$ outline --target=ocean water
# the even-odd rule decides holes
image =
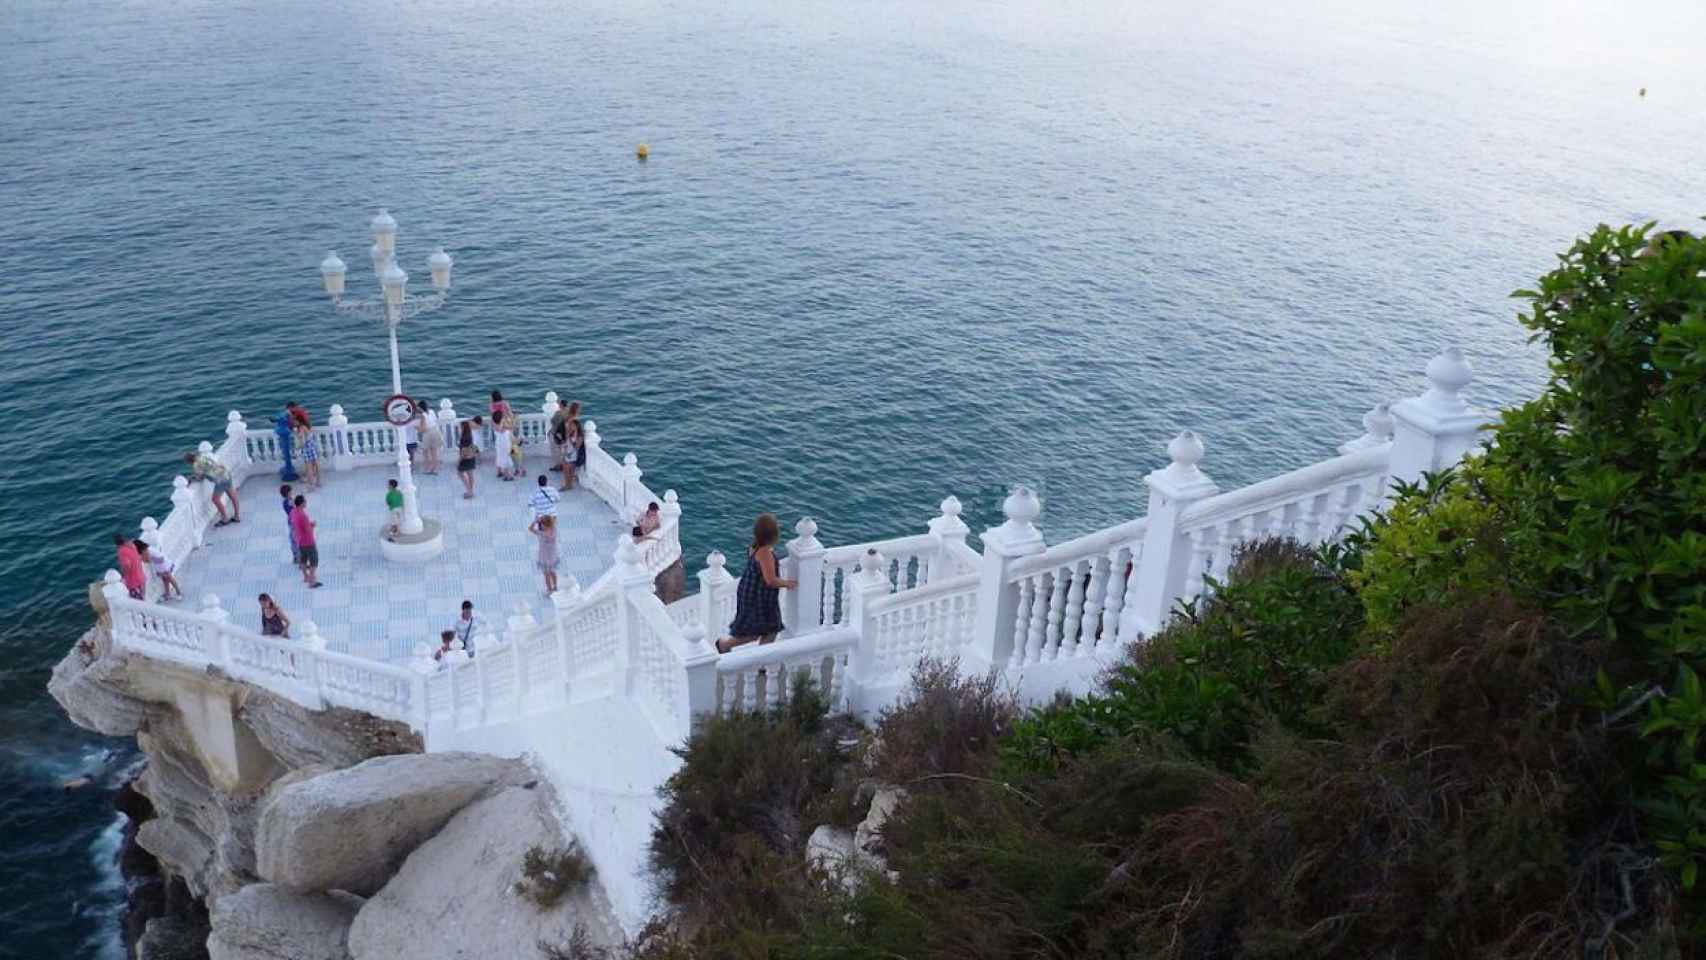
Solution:
[[[1706,207],[1696,156],[1706,127],[1705,7],[1693,0],[1644,3],[1638,17],[1616,1],[1408,2],[822,0],[509,2],[262,0],[8,0],[0,13],[0,414],[9,429],[0,468],[0,951],[27,957],[116,956],[111,790],[128,748],[75,730],[44,695],[47,671],[89,622],[83,587],[110,563],[107,535],[166,512],[175,454],[217,433],[228,408],[260,416],[290,398],[372,419],[390,384],[381,329],[330,311],[319,292],[318,259],[337,248],[366,288],[366,220],[382,204],[399,219],[401,264],[424,285],[426,255],[440,242],[457,257],[455,302],[403,331],[407,388],[474,407],[493,386],[531,407],[548,388],[581,400],[615,453],[634,450],[655,487],[680,491],[689,557],[738,549],[756,511],[816,515],[827,543],[921,530],[944,494],[960,496],[975,530],[995,521],[1004,487],[1022,480],[1042,488],[1044,535],[1059,539],[1141,512],[1142,478],[1181,427],[1204,434],[1207,471],[1228,487],[1313,461],[1353,435],[1370,404],[1419,390],[1421,368],[1442,343],[1460,343],[1478,371],[1472,398],[1493,405],[1529,396],[1545,375],[1506,295],[1544,271],[1570,239],[1601,221],[1689,225]],[[59,782],[86,773],[98,786],[66,795]]]

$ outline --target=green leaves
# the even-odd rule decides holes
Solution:
[[[1542,398],[1506,415],[1484,467],[1510,481],[1491,496],[1516,550],[1518,574],[1575,633],[1596,632],[1617,642],[1623,664],[1647,665],[1647,677],[1626,676],[1630,690],[1661,686],[1637,728],[1646,761],[1641,787],[1646,829],[1682,888],[1695,891],[1706,854],[1706,704],[1699,672],[1706,667],[1706,242],[1685,234],[1654,234],[1651,226],[1600,228],[1574,245],[1535,288],[1518,292],[1530,308],[1519,318],[1550,351],[1553,380]],[[1588,699],[1610,711],[1618,701],[1615,685],[1603,672]]]

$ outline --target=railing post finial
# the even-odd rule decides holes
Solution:
[[[200,614],[203,618],[215,623],[223,624],[229,622],[230,618],[229,613],[221,607],[220,598],[214,593],[210,591],[203,594],[200,603]]]

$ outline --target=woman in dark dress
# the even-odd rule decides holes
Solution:
[[[774,548],[779,538],[779,524],[774,514],[764,513],[756,519],[747,563],[737,586],[736,614],[729,626],[730,635],[716,642],[719,653],[726,653],[735,647],[756,641],[762,644],[772,642],[783,627],[779,601],[779,590],[797,588],[796,580],[780,578]]]

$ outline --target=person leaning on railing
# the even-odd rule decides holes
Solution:
[[[228,469],[213,456],[205,453],[185,453],[182,460],[192,468],[192,481],[211,481],[213,485],[211,499],[220,518],[214,526],[223,526],[227,523],[240,523],[240,507],[237,495]],[[222,498],[229,502],[231,515],[228,519],[226,508],[221,502]]]
[[[718,640],[715,645],[719,653],[727,653],[734,648],[755,641],[761,644],[772,643],[783,627],[779,598],[779,590],[797,588],[797,581],[779,577],[774,548],[779,539],[779,524],[774,514],[764,513],[757,518],[746,566],[737,585],[735,617],[729,625],[730,636]]]

